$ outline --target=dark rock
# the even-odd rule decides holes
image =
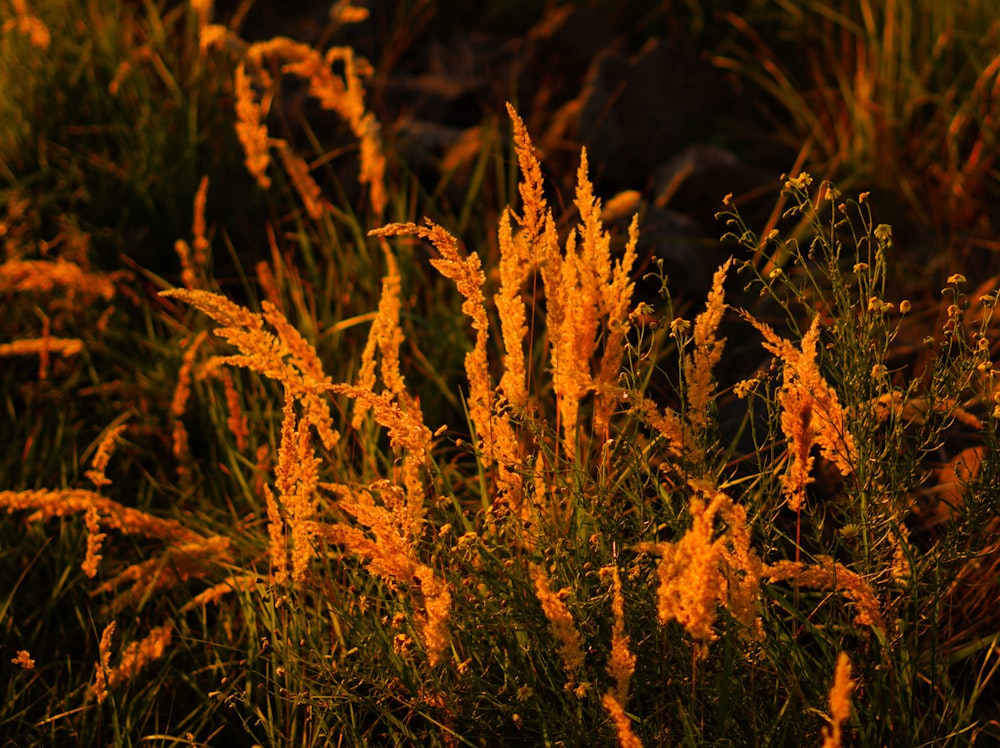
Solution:
[[[577,136],[586,145],[596,172],[613,189],[626,186],[645,185],[648,181],[650,165],[666,162],[686,146],[703,140],[726,118],[742,106],[726,75],[696,55],[661,41],[653,40],[630,59],[614,48],[606,49],[594,59],[582,91]]]
[[[728,192],[738,197],[767,193],[765,198],[772,202],[779,175],[770,170],[747,164],[730,151],[711,145],[698,143],[686,147],[668,161],[655,167],[652,172],[654,205],[661,208],[669,206],[699,221],[705,228],[715,231],[714,214],[722,208],[722,200]]]

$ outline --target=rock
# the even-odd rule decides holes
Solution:
[[[669,160],[655,167],[652,172],[654,205],[661,208],[669,206],[697,220],[709,231],[722,228],[714,219],[714,214],[722,208],[722,201],[726,194],[731,193],[738,197],[763,193],[766,200],[772,204],[778,185],[778,174],[746,163],[730,151],[711,145],[699,143],[685,147]],[[745,208],[741,201],[741,212]]]
[[[701,141],[718,126],[719,121],[733,114],[741,105],[725,74],[694,54],[654,39],[629,59],[616,48],[607,48],[593,61],[582,92],[577,136],[586,146],[595,170],[611,190],[648,184],[650,165],[668,161],[686,146]]]

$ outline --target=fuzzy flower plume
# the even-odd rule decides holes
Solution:
[[[268,128],[263,122],[267,114],[266,105],[258,101],[245,65],[241,64],[236,67],[234,81],[237,136],[244,149],[246,167],[262,189],[269,189],[271,181],[267,171],[270,162]]]
[[[541,166],[524,123],[512,106],[508,104],[507,109],[513,124],[515,150],[522,176],[519,188],[522,204],[522,214],[517,216],[509,207],[502,213],[499,229],[501,287],[495,301],[501,322],[501,332],[505,347],[504,370],[500,388],[509,402],[522,407],[527,401],[524,343],[528,336],[524,301],[521,295],[522,286],[556,240],[554,222],[544,197]],[[520,227],[514,232],[514,223]]]
[[[549,332],[553,387],[556,397],[564,450],[568,456],[575,455],[580,402],[589,392],[597,392],[593,429],[603,432],[607,428],[610,412],[618,396],[617,380],[622,360],[634,286],[630,275],[637,256],[638,222],[633,218],[624,254],[616,263],[611,256],[611,236],[603,227],[601,202],[595,196],[590,178],[586,149],[581,152],[575,198],[580,223],[567,237],[564,251],[560,249],[554,219],[544,197],[541,168],[526,127],[513,107],[507,106],[513,124],[515,148],[522,176],[519,188],[522,204],[521,216],[506,210],[500,221],[501,288],[496,301],[501,321],[506,358],[501,388],[510,403],[521,404],[527,399],[523,347],[528,332],[521,292],[524,283],[535,269],[540,270],[546,298],[546,324]],[[604,344],[600,359],[596,360],[599,343]]]
[[[811,474],[813,464],[812,447],[817,444],[824,458],[832,462],[844,476],[852,474],[857,458],[856,446],[847,426],[846,414],[835,391],[820,373],[816,358],[819,335],[819,316],[815,317],[802,339],[801,351],[776,334],[772,328],[745,314],[744,318],[763,335],[765,348],[783,360],[784,368],[784,382],[778,394],[778,402],[781,408],[782,429],[789,443],[790,466],[782,478],[782,485],[792,511],[799,511],[805,498],[806,487],[814,480]]]
[[[321,218],[326,207],[326,203],[322,198],[320,185],[311,177],[309,164],[296,153],[286,141],[278,139],[273,141],[277,148],[279,157],[289,177],[293,187],[300,197],[308,215],[314,220]]]
[[[430,665],[436,665],[444,655],[449,641],[447,619],[451,609],[451,595],[447,583],[437,576],[432,568],[421,562],[416,553],[416,543],[424,526],[421,510],[415,507],[408,492],[384,480],[370,487],[381,495],[381,503],[376,502],[371,491],[358,491],[346,486],[325,485],[340,496],[337,506],[356,521],[358,525],[313,523],[311,530],[322,541],[341,545],[365,561],[368,570],[393,589],[409,589],[419,602],[414,608],[423,608],[417,622]]]
[[[651,399],[643,395],[634,396],[632,411],[666,440],[669,451],[676,456],[686,456],[693,462],[698,463],[703,456],[692,435],[688,426],[677,412],[668,407],[661,411],[658,405]]]
[[[206,233],[205,211],[209,181],[207,174],[201,179],[194,201],[194,212],[192,228],[192,245],[181,239],[175,241],[175,248],[181,263],[181,276],[184,286],[190,289],[198,287],[204,278],[208,251],[210,245]]]
[[[294,75],[308,82],[308,95],[316,100],[323,109],[334,112],[348,123],[360,145],[360,182],[369,186],[369,200],[374,212],[379,215],[384,211],[387,199],[384,181],[385,161],[381,142],[380,125],[372,113],[366,110],[363,77],[371,74],[371,67],[364,59],[357,57],[351,47],[331,47],[324,55],[309,45],[282,36],[252,44],[247,51],[247,59],[257,71],[265,69],[266,60],[273,59],[280,63],[282,72]],[[314,192],[311,180],[306,180],[300,166],[296,166],[293,178],[301,179],[300,192],[305,188],[306,194]],[[342,74],[334,73],[335,68],[340,68]]]
[[[10,259],[0,265],[0,291],[34,294],[52,292],[56,290],[79,296],[84,303],[98,297],[108,301],[115,295],[114,275],[89,271],[77,263],[65,259],[43,260],[30,260]]]
[[[105,475],[105,471],[115,450],[115,441],[126,428],[127,424],[121,424],[108,430],[102,438],[92,460],[92,469],[85,472],[85,476],[98,488],[112,483]]]
[[[99,647],[99,662],[96,667],[95,683],[91,686],[91,692],[100,704],[107,698],[108,690],[132,679],[151,662],[161,658],[171,643],[172,635],[172,628],[170,624],[152,629],[144,639],[129,643],[122,651],[119,665],[110,667],[112,638],[115,630],[115,624],[113,620],[103,631]]]
[[[333,387],[315,350],[270,301],[262,302],[263,314],[256,314],[218,295],[198,290],[176,289],[161,294],[190,303],[220,324],[214,333],[239,349],[241,354],[215,357],[211,364],[241,366],[281,382],[285,390],[285,402],[276,476],[277,500],[270,492],[266,492],[272,564],[276,579],[282,581],[287,578],[286,540],[290,538],[292,549],[291,579],[302,582],[312,555],[312,537],[308,530],[313,520],[313,505],[318,479],[319,460],[314,455],[313,432],[326,449],[332,449],[339,439],[324,394]],[[282,525],[286,520],[290,532],[287,537]],[[275,332],[269,332],[264,325],[269,325]]]
[[[563,255],[550,248],[541,269],[549,309],[548,323],[551,339],[552,378],[563,435],[563,447],[568,457],[575,455],[580,400],[598,384],[591,362],[597,350],[602,319],[607,324],[625,324],[624,320],[611,320],[607,318],[609,311],[605,290],[612,282],[613,272],[627,277],[635,257],[634,252],[625,256],[615,271],[610,257],[610,235],[605,231],[601,222],[601,203],[593,194],[586,151],[584,148],[578,170],[575,204],[580,216],[580,224],[567,238]]]
[[[275,468],[276,487],[286,515],[292,543],[292,580],[298,584],[305,580],[309,563],[312,557],[312,540],[309,528],[314,519],[314,499],[318,485],[320,460],[315,456],[311,430],[302,421],[296,411],[294,399],[286,396],[283,411],[283,418],[277,464]],[[272,562],[276,552],[284,553],[284,549],[279,549],[272,545]],[[276,569],[286,568],[284,561],[276,563]]]
[[[208,339],[208,334],[202,331],[189,341],[182,356],[182,361],[178,374],[170,409],[172,417],[172,451],[178,462],[178,472],[184,476],[188,471],[189,456],[187,431],[182,419],[186,411],[188,401],[190,397],[195,363],[195,358],[200,347]]]
[[[181,607],[179,612],[184,613],[199,607],[203,607],[216,602],[224,596],[232,592],[250,592],[256,588],[259,578],[256,573],[227,576],[222,582],[218,583],[196,595]]]
[[[780,561],[766,568],[765,577],[771,583],[790,580],[797,584],[808,588],[839,591],[855,604],[855,622],[861,625],[879,629],[885,631],[885,627],[877,598],[870,586],[862,577],[828,556],[817,556],[815,565],[794,561]]]
[[[636,661],[636,657],[629,649],[630,637],[625,634],[624,605],[620,575],[617,566],[611,566],[610,570],[612,577],[612,590],[613,594],[612,603],[613,621],[611,654],[608,665],[608,671],[614,680],[616,685],[614,690],[609,693],[619,705],[623,706],[627,703],[631,679],[634,673]]]
[[[717,338],[717,331],[726,308],[723,285],[728,271],[734,261],[730,258],[715,273],[705,310],[696,318],[693,331],[694,351],[684,359],[683,368],[687,391],[687,419],[693,430],[697,432],[705,431],[708,424],[707,410],[713,396],[712,371],[721,359],[725,340]]]
[[[39,355],[46,356],[51,353],[66,357],[78,355],[84,348],[82,340],[51,337],[46,336],[41,338],[16,340],[9,343],[0,343],[0,357],[5,357],[25,355]]]
[[[401,373],[399,352],[403,341],[403,333],[400,326],[401,292],[401,279],[397,261],[387,241],[380,239],[380,244],[385,254],[387,271],[382,280],[382,291],[378,309],[362,354],[357,381],[359,387],[374,394],[376,383],[376,351],[380,360],[379,372],[386,389],[411,409],[415,409],[417,404],[408,397],[404,378]],[[356,398],[352,427],[358,429],[370,407]]]
[[[230,539],[223,536],[211,536],[187,543],[172,545],[160,556],[129,566],[95,590],[94,594],[114,593],[113,600],[105,607],[108,611],[116,613],[139,603],[151,594],[171,589],[192,579],[204,579],[215,575],[221,567],[234,563],[229,551]]]
[[[753,636],[761,636],[761,626],[756,613],[763,564],[750,546],[745,510],[724,493],[706,486],[698,488],[703,497],[692,496],[689,506],[693,526],[675,543],[649,544],[641,548],[660,554],[658,600],[659,621],[664,624],[672,620],[681,624],[698,644],[697,652],[702,655],[707,654],[707,645],[718,637],[714,629],[718,605],[726,605],[733,616]],[[716,518],[723,519],[728,528],[716,536]]]
[[[643,744],[632,728],[632,722],[626,713],[623,705],[611,691],[602,696],[602,704],[608,712],[614,724],[620,748],[642,748]]]
[[[574,689],[577,676],[583,667],[584,659],[580,635],[575,625],[572,615],[566,605],[561,594],[552,590],[547,575],[541,567],[531,564],[530,574],[535,586],[535,591],[552,634],[557,641],[567,678],[565,690],[570,691]]]
[[[410,235],[429,241],[437,250],[440,256],[431,260],[431,264],[445,277],[455,282],[457,289],[463,298],[462,311],[470,320],[476,335],[476,341],[473,349],[466,355],[465,366],[470,388],[469,402],[471,418],[482,438],[490,432],[487,427],[493,400],[488,373],[487,349],[489,326],[483,289],[486,279],[478,255],[472,253],[463,258],[459,249],[458,242],[447,230],[427,219],[425,227],[410,223],[389,224],[370,233],[375,236],[386,237]]]
[[[851,678],[851,664],[847,652],[839,652],[835,668],[834,680],[829,695],[829,703],[831,719],[831,727],[823,729],[824,742],[822,748],[841,748],[843,725],[850,717],[851,709],[851,696],[856,684]]]
[[[111,608],[117,610],[137,602],[152,591],[169,588],[192,578],[204,578],[215,573],[219,566],[232,563],[229,547],[229,539],[223,536],[202,536],[188,529],[175,520],[159,518],[133,508],[124,506],[95,492],[80,489],[0,491],[0,507],[9,513],[34,510],[28,517],[29,522],[42,521],[50,518],[84,514],[88,532],[86,556],[82,568],[89,578],[96,576],[101,559],[100,550],[106,534],[100,530],[111,529],[126,534],[158,539],[169,545],[163,556],[130,566],[96,590],[95,594],[117,590]],[[117,591],[124,582],[132,586],[126,591]]]
[[[86,510],[85,521],[88,532],[86,556],[81,568],[90,579],[96,577],[102,557],[100,550],[106,537],[105,533],[100,532],[100,516],[96,507],[92,505]]]
[[[214,364],[244,367],[282,383],[287,395],[301,402],[304,421],[315,429],[325,448],[331,449],[339,439],[339,435],[334,428],[328,405],[320,396],[332,386],[314,349],[273,305],[266,301],[262,303],[263,314],[255,314],[219,295],[200,290],[174,289],[162,292],[162,296],[176,298],[194,306],[220,324],[214,333],[240,350],[240,355],[225,356],[213,358]],[[267,332],[264,323],[270,324],[276,332]]]
[[[469,319],[476,335],[474,348],[466,354],[465,367],[469,388],[468,402],[469,412],[487,464],[498,464],[498,483],[501,491],[512,491],[519,497],[522,491],[522,480],[513,468],[520,460],[521,450],[509,418],[496,407],[495,396],[490,381],[488,356],[489,324],[483,290],[486,279],[479,257],[473,253],[463,257],[456,239],[443,228],[428,220],[424,226],[413,224],[390,224],[370,233],[382,237],[412,235],[427,240],[436,248],[440,256],[431,260],[431,264],[445,277],[453,281],[463,298],[462,311]]]
[[[602,288],[603,308],[607,316],[607,333],[601,358],[598,367],[596,377],[598,383],[594,425],[595,432],[604,433],[611,418],[611,410],[619,399],[616,385],[624,356],[626,335],[629,328],[629,312],[632,304],[634,284],[630,274],[636,260],[639,235],[638,226],[638,214],[632,216],[624,254],[620,262],[615,267],[609,282]]]
[[[29,510],[34,510],[27,520],[31,522],[83,513],[93,506],[98,510],[102,526],[123,532],[173,542],[192,542],[203,538],[174,520],[159,518],[108,499],[95,492],[81,489],[63,489],[55,490],[37,489],[21,491],[0,491],[0,508],[10,513]]]

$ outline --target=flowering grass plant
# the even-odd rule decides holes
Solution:
[[[245,43],[232,28],[210,24],[211,3],[190,3],[203,65],[220,69],[246,171],[271,202],[288,210],[265,225],[271,254],[226,286],[211,271],[226,228],[210,221],[214,180],[202,177],[191,195],[191,233],[177,237],[174,282],[134,266],[127,275],[88,266],[89,238],[65,223],[60,242],[39,254],[30,198],[19,184],[7,193],[0,302],[14,322],[0,348],[5,399],[0,569],[12,583],[0,599],[9,697],[0,706],[0,733],[14,745],[823,745],[963,745],[1000,737],[996,711],[998,520],[996,282],[975,289],[957,271],[933,303],[895,297],[886,274],[898,251],[890,226],[874,222],[871,195],[847,196],[803,173],[782,179],[783,217],[759,236],[729,196],[718,215],[732,256],[718,267],[705,300],[681,316],[661,272],[662,296],[640,300],[635,275],[641,251],[638,216],[620,238],[607,228],[583,150],[570,214],[556,217],[545,190],[541,160],[515,107],[507,105],[520,180],[489,237],[468,248],[442,224],[399,211],[375,117],[366,108],[362,82],[369,66],[347,47],[318,51],[287,39]],[[307,95],[345,121],[366,198],[356,212],[326,194],[329,185],[287,139],[272,136],[270,115],[284,74],[305,82]],[[41,44],[44,18],[17,1],[4,32]],[[336,25],[363,19],[364,10],[341,1],[330,12]],[[423,255],[441,280],[424,277]]]

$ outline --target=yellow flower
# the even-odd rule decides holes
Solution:
[[[29,651],[25,650],[19,650],[11,661],[14,664],[26,670],[34,669],[35,665],[35,661],[31,656]]]
[[[785,189],[793,189],[804,190],[811,184],[813,180],[810,174],[803,172],[797,176],[786,181],[784,185]]]

